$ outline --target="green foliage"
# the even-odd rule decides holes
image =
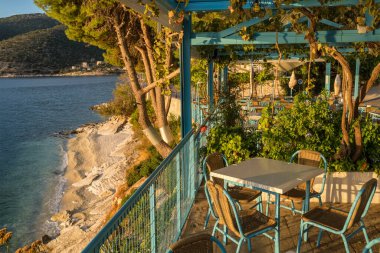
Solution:
[[[267,108],[263,113],[259,125],[259,129],[262,130],[262,142],[263,148],[261,154],[265,157],[281,160],[288,160],[295,151],[301,149],[307,149],[321,152],[327,159],[331,159],[339,147],[341,138],[340,127],[340,122],[341,112],[333,111],[329,109],[329,105],[326,98],[323,96],[317,98],[313,98],[308,95],[300,94],[295,97],[293,108],[281,111],[273,118],[270,113],[271,108]]]
[[[230,164],[238,163],[247,159],[252,156],[256,156],[258,152],[257,145],[259,139],[259,135],[255,132],[250,132],[244,131],[242,127],[226,127],[222,125],[218,125],[210,130],[209,134],[207,138],[207,153],[210,154],[215,152],[219,152],[225,155],[228,162]]]
[[[129,171],[126,179],[128,187],[129,186],[131,186],[144,177],[148,177],[158,166],[161,162],[163,158],[161,156],[152,145],[146,149],[149,153],[149,158],[133,168]]]
[[[96,107],[96,109],[100,114],[108,116],[121,115],[129,117],[136,109],[136,102],[127,79],[125,76],[121,76],[118,81],[118,83],[113,93],[113,100],[103,105]]]

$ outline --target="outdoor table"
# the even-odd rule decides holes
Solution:
[[[211,172],[209,176],[223,179],[227,182],[252,188],[275,195],[275,206],[276,204],[275,219],[277,224],[275,231],[275,252],[280,253],[280,195],[294,188],[303,182],[306,182],[306,190],[305,211],[309,211],[309,206],[310,180],[315,177],[323,173],[324,172],[320,168],[281,161],[264,158],[253,158],[237,164],[234,164],[215,171]],[[307,235],[305,232],[305,240],[307,239]]]

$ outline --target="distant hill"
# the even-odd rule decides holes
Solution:
[[[25,15],[16,15],[9,17],[0,19],[0,41],[22,34],[33,31],[42,29],[51,28],[59,24],[59,22],[46,16],[45,14],[27,14]]]
[[[95,47],[69,40],[64,33],[65,28],[56,21],[43,14],[29,14],[27,15],[19,15],[0,19],[0,75],[15,75],[38,74],[52,74],[66,71],[73,66],[78,66],[83,62],[88,62],[103,61],[102,55],[103,51]]]

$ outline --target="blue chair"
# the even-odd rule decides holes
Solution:
[[[294,162],[297,157],[298,159],[298,164],[301,164],[310,166],[319,167],[322,161],[323,165],[324,173],[322,179],[322,183],[321,188],[318,192],[313,189],[314,179],[310,180],[310,198],[318,198],[320,206],[322,206],[322,201],[321,196],[324,190],[327,174],[327,162],[325,157],[320,153],[315,151],[307,150],[298,150],[291,156],[290,163]],[[291,207],[283,205],[281,207],[292,211],[294,216],[296,212],[302,214],[304,213],[305,200],[306,194],[306,183],[302,183],[295,188],[281,195],[281,199],[290,200],[291,202]],[[294,201],[302,202],[302,210],[298,210],[295,208]],[[268,198],[266,210],[267,216],[269,211],[269,206],[272,202],[270,200],[270,196],[268,193]]]
[[[317,207],[302,215],[301,220],[299,238],[298,237],[297,253],[301,251],[302,238],[304,233],[312,227],[316,227],[319,228],[319,232],[317,242],[317,247],[319,247],[322,236],[324,230],[342,237],[346,252],[349,253],[348,240],[362,230],[367,243],[368,245],[369,240],[363,219],[367,213],[369,208],[377,186],[377,179],[371,179],[363,185],[355,199],[353,204],[348,212],[343,211],[333,207]],[[355,224],[360,224],[359,228],[347,235],[344,234]]]
[[[263,234],[273,240],[277,240],[280,238],[273,237],[266,232],[276,229],[276,221],[273,219],[263,214],[259,211],[255,209],[242,210],[238,210],[235,202],[227,191],[222,186],[211,181],[206,181],[206,187],[209,192],[212,203],[218,217],[213,229],[212,235],[214,236],[217,230],[225,237],[225,242],[227,238],[229,239],[238,245],[236,252],[240,252],[241,247],[244,242],[247,242],[249,253],[251,250],[251,238]],[[219,228],[219,225],[223,226],[224,228]],[[230,236],[229,230],[231,234]]]
[[[376,238],[378,239],[375,239],[369,242],[365,247],[362,252],[363,253],[368,253],[370,251],[372,252],[371,248],[375,245],[378,244],[380,244],[380,238]]]
[[[259,206],[258,207],[261,212],[262,210],[261,191],[253,190],[249,188],[243,187],[234,186],[232,187],[228,187],[227,190],[233,199],[239,203],[244,204],[249,203],[256,199],[258,199],[257,203],[251,207]],[[224,155],[216,152],[209,155],[204,159],[202,167],[203,171],[203,176],[206,183],[210,179],[209,174],[212,171],[223,168],[228,166],[228,163]],[[205,186],[205,194],[209,205],[209,209],[206,218],[204,226],[206,230],[209,220],[211,214],[216,220],[217,218],[215,211],[213,210],[209,194]],[[216,178],[212,180],[221,186],[224,187],[224,180]]]
[[[202,233],[200,234],[196,234],[182,239],[173,244],[169,247],[168,253],[195,253],[193,252],[202,253],[212,253],[213,251],[213,244],[216,244],[219,249],[221,253],[227,253],[227,252],[222,244],[218,239],[213,236],[209,234]]]

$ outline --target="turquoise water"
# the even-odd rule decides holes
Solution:
[[[55,234],[57,225],[48,221],[51,215],[57,212],[64,185],[63,173],[66,167],[67,159],[65,149],[66,139],[56,135],[57,132],[74,129],[85,123],[103,121],[101,117],[89,109],[90,106],[111,100],[117,76],[109,76],[105,77],[69,77],[0,79],[0,228],[6,226],[14,233],[12,240],[12,249],[40,238],[45,234]]]

